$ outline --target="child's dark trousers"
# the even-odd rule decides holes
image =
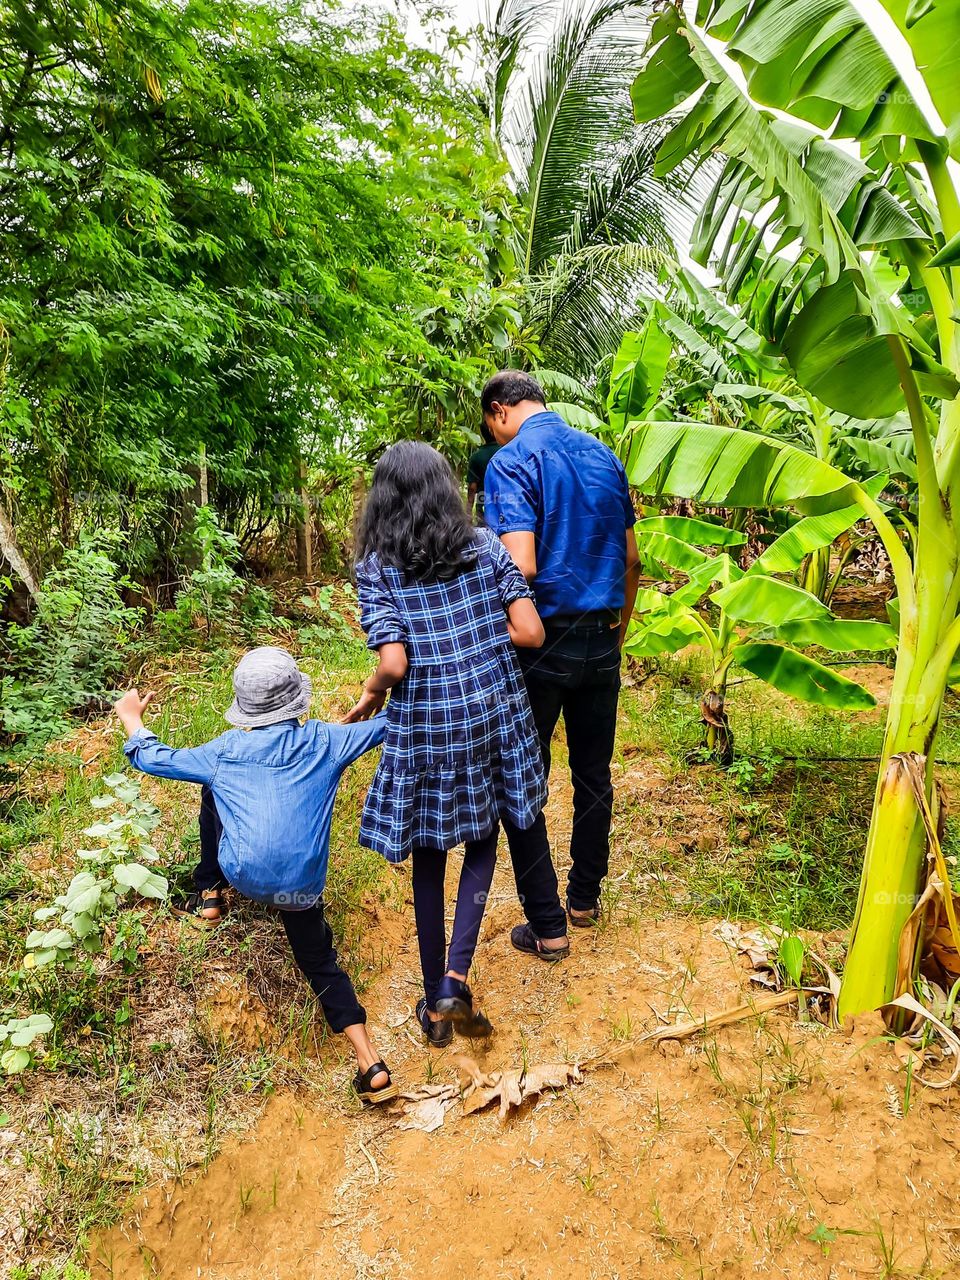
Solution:
[[[348,1026],[366,1023],[366,1012],[359,1003],[350,978],[340,966],[331,929],[325,918],[323,902],[318,900],[312,907],[298,910],[280,909],[280,915],[295,961],[319,999],[326,1020],[332,1032],[341,1032]],[[212,793],[208,787],[202,788],[200,813],[200,861],[193,878],[198,891],[219,887],[228,883],[218,863],[218,851],[222,827]]]

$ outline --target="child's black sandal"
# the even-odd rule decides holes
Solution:
[[[389,1070],[384,1062],[378,1061],[362,1072],[358,1070],[353,1080],[353,1088],[362,1102],[369,1105],[378,1105],[399,1097],[399,1088],[393,1083]],[[371,1082],[375,1076],[382,1073],[387,1075],[387,1084],[377,1088],[372,1087]]]
[[[212,929],[220,924],[226,912],[226,900],[222,891],[218,889],[213,891],[194,892],[171,899],[170,906],[172,913],[178,916],[192,919],[195,923]],[[204,917],[202,911],[214,908],[219,913],[216,918]]]

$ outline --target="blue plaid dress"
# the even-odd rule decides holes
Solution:
[[[531,826],[546,800],[546,782],[536,730],[517,658],[507,629],[505,611],[510,602],[534,594],[497,538],[486,529],[477,531],[477,561],[450,581],[406,582],[402,573],[371,554],[356,566],[362,624],[371,650],[391,641],[405,644],[409,665],[407,675],[391,692],[381,759],[366,799],[360,827],[360,843],[396,863],[404,860],[415,846],[445,850],[489,835],[503,816],[523,829]]]

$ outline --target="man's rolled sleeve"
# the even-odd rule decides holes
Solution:
[[[507,449],[501,449],[491,460],[486,470],[484,514],[487,525],[498,535],[514,532],[536,532],[538,525],[539,502],[538,489],[524,461],[511,459]]]

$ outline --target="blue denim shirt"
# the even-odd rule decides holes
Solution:
[[[544,619],[557,615],[574,615],[623,608],[627,530],[636,522],[624,466],[609,447],[587,433],[570,427],[557,413],[546,411],[527,417],[516,436],[490,459],[485,476],[485,521],[497,535],[525,530],[535,534],[537,573],[533,583],[538,611]]]
[[[326,881],[333,806],[340,777],[349,764],[383,740],[386,717],[383,713],[368,721],[344,726],[309,719],[303,726],[296,719],[253,730],[233,729],[197,748],[174,749],[162,743],[148,730],[138,731],[127,740],[123,750],[134,767],[149,775],[209,785],[224,828],[218,853],[221,868],[232,885],[249,898],[286,907],[308,907],[320,897]]]

